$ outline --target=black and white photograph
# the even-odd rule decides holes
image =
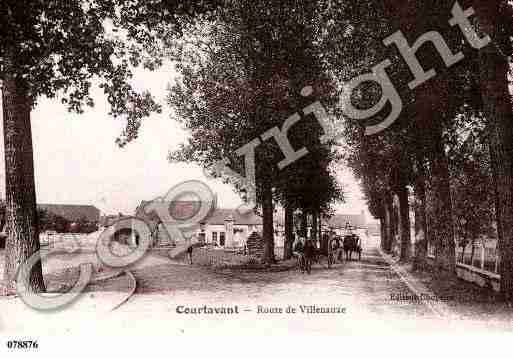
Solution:
[[[325,355],[341,357],[350,346],[364,357],[373,346],[371,337],[444,335],[470,337],[482,334],[512,334],[513,325],[513,0],[0,0],[0,88],[1,92],[0,189],[0,353],[41,352],[48,349],[53,338],[67,337],[99,351],[94,339],[123,338],[126,351],[150,338],[210,337],[216,336],[215,349],[223,352],[237,347],[238,337],[287,336],[290,347],[315,349],[301,338],[318,336],[367,338],[364,344],[331,341]],[[251,340],[237,355],[263,350],[265,341]],[[463,349],[486,349],[486,345],[469,339]],[[189,354],[173,352],[175,356],[191,355],[203,345],[191,345]],[[424,339],[423,346],[437,348],[436,341]],[[204,344],[205,358],[214,349]]]

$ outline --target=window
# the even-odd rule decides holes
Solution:
[[[217,246],[217,232],[212,232],[212,244],[215,246]]]
[[[225,232],[220,232],[220,246],[225,246]]]

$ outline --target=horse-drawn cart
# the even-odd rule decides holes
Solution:
[[[343,260],[343,253],[345,253],[345,260],[348,261],[352,260],[352,254],[355,253],[358,255],[358,260],[360,260],[362,250],[359,237],[355,234],[349,234],[343,237],[339,236],[335,236],[329,239],[327,248],[316,248],[311,241],[306,241],[304,247],[301,247],[301,251],[296,251],[297,257],[298,270],[310,274],[312,265],[312,263],[318,263],[320,264],[325,261],[329,270],[332,265]]]
[[[361,253],[362,251],[360,238],[355,234],[349,234],[345,236],[344,237],[343,243],[343,247],[345,254],[346,260],[352,260],[352,253],[354,253],[358,254],[358,260],[361,260]]]

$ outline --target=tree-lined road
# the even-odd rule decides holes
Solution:
[[[240,330],[266,333],[292,331],[306,331],[339,333],[405,331],[422,329],[435,330],[443,323],[448,328],[447,318],[441,318],[424,303],[392,300],[392,296],[410,296],[414,294],[379,253],[374,244],[365,249],[361,261],[339,262],[328,270],[325,263],[315,264],[310,276],[294,270],[279,272],[244,272],[227,270],[214,272],[197,267],[175,265],[171,268],[167,265],[143,268],[134,272],[138,282],[138,293],[129,302],[114,313],[112,317],[127,318],[139,317],[145,322],[144,327],[166,318],[172,328],[181,328],[186,331],[223,330]],[[204,306],[223,307],[238,305],[241,315],[232,315],[178,314],[177,307],[195,308]],[[315,314],[301,312],[301,307],[315,306],[321,313],[326,308],[345,308],[345,313]],[[288,305],[296,309],[296,314],[286,313]],[[261,313],[279,311],[280,307],[283,313]]]
[[[215,270],[205,267],[175,264],[163,257],[151,255],[131,270],[137,281],[137,292],[128,301],[114,312],[107,312],[120,297],[124,282],[119,280],[119,289],[114,281],[91,286],[81,299],[64,311],[53,313],[40,313],[30,310],[17,299],[0,299],[5,309],[1,316],[2,330],[11,329],[26,331],[43,328],[51,333],[71,332],[84,330],[98,332],[126,331],[135,334],[143,328],[145,332],[161,333],[163,326],[171,333],[181,332],[210,333],[215,330],[260,333],[301,332],[305,331],[342,334],[359,333],[383,333],[414,330],[447,331],[459,328],[472,329],[472,324],[467,322],[451,323],[451,317],[442,317],[431,309],[425,302],[412,302],[400,299],[415,294],[380,254],[374,241],[364,243],[363,260],[338,263],[328,270],[325,263],[315,264],[310,275],[294,270],[276,272],[254,271]],[[237,308],[237,314],[184,314],[205,307],[210,308]],[[314,305],[318,313],[304,313]],[[296,313],[286,313],[289,306],[296,309]],[[333,313],[324,313],[325,308],[332,308]],[[103,326],[97,327],[100,319]]]

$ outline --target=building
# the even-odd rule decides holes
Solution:
[[[242,214],[233,209],[215,209],[212,214],[203,221],[201,226],[200,233],[204,233],[205,242],[222,247],[239,247],[244,245],[250,234],[254,232],[261,233],[263,229],[263,220],[260,216],[251,211],[246,214]]]
[[[135,232],[130,229],[122,228],[115,231],[113,240],[120,243],[132,245],[137,245],[137,236]],[[132,218],[129,216],[124,216],[121,212],[117,215],[104,215],[100,217],[99,226],[99,231],[102,232],[117,222],[122,220]]]
[[[213,209],[208,216],[198,223],[198,227],[196,233],[205,243],[224,248],[240,247],[244,245],[249,235],[253,232],[261,233],[263,226],[262,218],[251,211],[246,214],[241,213],[234,209]],[[148,213],[147,206],[150,202],[144,201],[137,207],[135,216],[144,219],[148,222],[153,233],[154,233],[156,245],[166,246],[176,244],[176,238],[170,238],[165,229],[166,225],[175,225],[176,221],[185,221],[196,213],[200,206],[200,202],[188,201],[162,202],[162,204],[169,212],[170,223],[163,223],[155,212]]]
[[[117,214],[119,215],[103,215],[100,217],[99,224],[99,229],[102,230],[112,225],[116,222],[123,219],[130,218],[130,216],[126,216],[121,213]]]
[[[363,210],[360,214],[336,214],[329,218],[323,217],[320,225],[323,233],[330,231],[334,231],[337,235],[344,235],[348,228],[353,229],[368,229],[368,224]],[[275,217],[275,227],[274,225],[275,233],[279,236],[284,236],[285,229],[284,220],[284,215]],[[310,237],[312,229],[312,220],[311,216],[308,216],[307,236]],[[297,232],[300,226],[299,223],[295,223],[295,228]]]
[[[220,208],[212,210],[208,216],[198,223],[196,233],[205,243],[224,248],[240,247],[246,244],[247,238],[254,232],[262,234],[263,230],[263,218],[252,211],[245,214],[233,209]],[[164,246],[177,244],[175,238],[170,238],[165,228],[166,224],[162,222],[155,212],[148,213],[147,206],[150,202],[142,201],[136,210],[135,216],[144,219],[149,223],[151,230],[154,234],[156,245]],[[328,219],[323,219],[322,224],[323,231],[333,230],[338,234],[343,234],[348,226],[354,229],[366,228],[366,219],[363,211],[357,215],[339,214],[335,215]],[[193,217],[200,207],[200,202],[190,201],[175,201],[173,202],[162,202],[161,205],[168,211],[171,225],[175,225],[177,219],[185,222],[187,218]],[[284,243],[284,232],[283,213],[276,213],[274,217],[275,241],[275,247],[282,247]]]
[[[363,211],[359,214],[337,214],[324,221],[323,227],[327,227],[331,230],[340,235],[344,234],[347,228],[358,229],[362,229],[367,228],[367,225],[365,213]]]

